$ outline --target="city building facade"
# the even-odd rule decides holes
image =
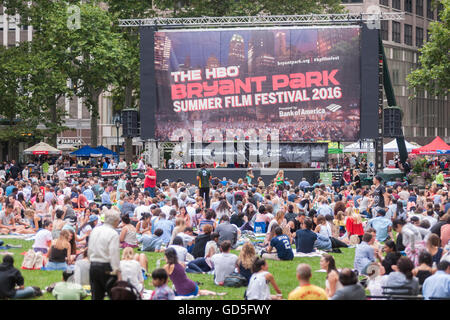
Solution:
[[[401,21],[381,21],[380,26],[387,61],[397,103],[403,111],[403,132],[406,140],[416,142],[422,145],[429,143],[438,135],[447,142],[450,142],[450,104],[449,97],[440,97],[430,96],[426,91],[418,93],[418,98],[408,99],[412,92],[408,87],[406,76],[418,66],[419,56],[419,50],[429,38],[429,27],[431,22],[438,20],[441,6],[433,7],[433,1],[429,0],[342,0],[343,4],[351,13],[362,12],[373,12],[374,6],[378,6],[381,11],[392,12],[399,11],[405,13],[405,19]]]

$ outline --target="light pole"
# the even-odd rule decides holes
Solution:
[[[114,122],[117,130],[117,152],[119,158],[120,153],[119,136],[119,130],[121,123],[120,114],[116,114]]]

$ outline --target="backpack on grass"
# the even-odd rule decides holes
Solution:
[[[29,249],[26,253],[21,267],[22,269],[31,270],[38,270],[42,268],[43,266],[44,258],[42,252],[36,252],[32,249]]]
[[[247,279],[240,274],[236,273],[232,273],[231,275],[227,276],[224,280],[224,281],[223,285],[227,287],[232,287],[239,288],[237,287],[247,286]]]
[[[138,291],[130,282],[126,281],[117,281],[111,289],[111,292],[110,296],[111,300],[141,300],[141,297],[139,292]]]

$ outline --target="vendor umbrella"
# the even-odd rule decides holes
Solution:
[[[58,155],[62,153],[63,152],[53,147],[46,143],[42,142],[39,143],[29,148],[24,150],[24,154],[29,155]]]

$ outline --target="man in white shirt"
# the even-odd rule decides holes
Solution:
[[[170,203],[171,201],[169,199],[165,199],[164,202],[164,206],[161,207],[161,211],[166,214],[167,218],[170,214],[171,209],[172,211],[172,206],[171,208]]]
[[[64,196],[69,196],[69,197],[71,196],[71,192],[72,192],[70,187],[68,185],[64,184],[62,188]]]
[[[106,285],[111,276],[117,276],[120,271],[120,244],[118,232],[115,230],[118,226],[120,222],[120,212],[110,209],[105,211],[105,215],[104,224],[98,227],[94,228],[89,237],[88,250],[88,255],[91,262],[90,273],[90,277],[92,296],[92,300],[103,300],[105,296]]]
[[[184,245],[182,237],[176,236],[173,241],[173,244],[169,245],[170,246],[167,248],[172,248],[176,250],[178,261],[181,262],[186,263],[187,261],[187,256],[188,252]]]
[[[438,220],[432,216],[434,215],[434,210],[429,210],[422,214],[425,216],[421,219],[423,220],[427,220],[430,224],[430,228],[434,226],[434,224],[436,224]]]
[[[29,174],[28,168],[26,166],[22,171],[22,179],[24,180],[28,180]]]
[[[63,181],[65,180],[67,175],[63,167],[59,167],[61,168],[57,171],[57,174],[59,181]]]
[[[225,278],[234,272],[238,258],[236,255],[230,253],[231,245],[231,241],[226,240],[220,243],[220,248],[223,253],[216,254],[211,257],[211,261],[213,262],[214,268],[214,281],[216,285],[223,285]]]
[[[116,169],[117,167],[117,166],[114,161],[112,158],[108,166],[108,169]]]
[[[141,218],[143,213],[146,213],[144,212],[151,213],[150,206],[148,203],[149,201],[147,200],[145,201],[141,201],[139,206],[138,206],[135,208],[133,216],[139,221]]]
[[[124,170],[126,170],[127,166],[127,165],[124,159],[121,159],[121,160],[117,166],[117,169]]]

